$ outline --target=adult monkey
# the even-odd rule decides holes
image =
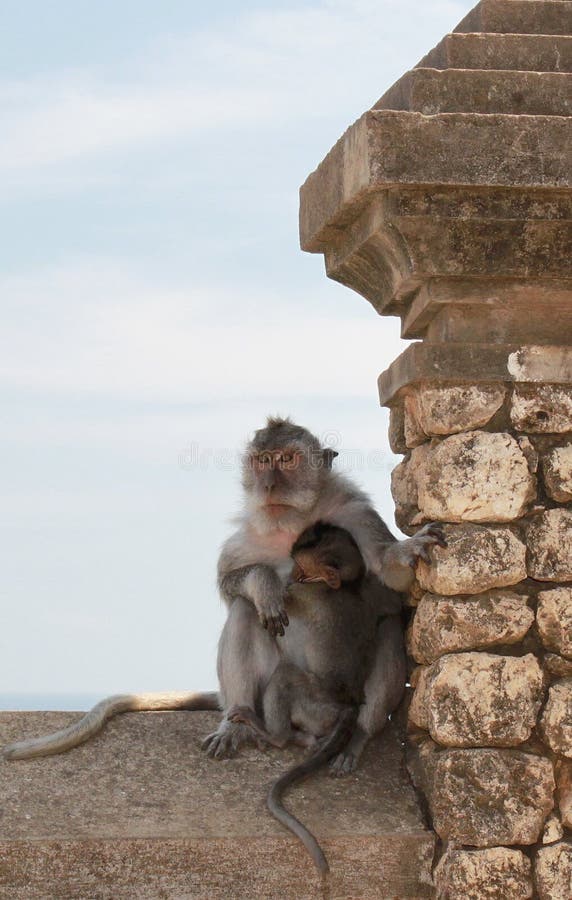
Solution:
[[[323,446],[311,432],[287,419],[270,417],[246,447],[242,469],[245,504],[236,532],[224,543],[218,565],[218,581],[221,594],[229,609],[219,644],[218,667],[221,706],[226,710],[238,707],[259,711],[261,694],[280,660],[280,637],[289,624],[284,602],[285,581],[291,565],[290,552],[293,544],[306,527],[319,520],[345,528],[357,542],[369,571],[395,592],[406,590],[413,581],[415,563],[420,557],[428,561],[430,546],[445,543],[440,525],[428,524],[409,540],[397,541],[372,506],[369,498],[346,477],[332,471],[332,461],[338,453]],[[376,656],[365,686],[365,696],[351,740],[332,765],[333,772],[342,775],[353,771],[369,739],[382,729],[401,698],[405,682],[405,660],[401,628],[397,627],[394,615],[379,621]],[[217,730],[206,738],[203,747],[212,758],[220,759],[234,755],[241,745],[252,740],[252,730],[242,723],[231,721],[225,714]]]

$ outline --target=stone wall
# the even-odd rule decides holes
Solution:
[[[569,898],[572,847],[562,839],[572,824],[572,507],[572,414],[572,388],[549,385],[492,383],[486,386],[425,383],[401,392],[392,408],[392,442],[405,459],[394,469],[392,486],[398,523],[408,534],[430,519],[445,522],[448,548],[435,548],[431,565],[421,562],[409,601],[414,609],[407,636],[415,689],[409,712],[412,772],[428,799],[433,825],[446,850],[435,872],[438,897],[466,897],[476,884],[503,884],[502,898],[532,897],[531,860],[536,862],[537,888],[541,899]]]
[[[429,520],[443,522],[449,546],[435,549],[429,564],[420,562],[408,601],[412,614],[407,637],[414,691],[409,711],[409,766],[440,842],[434,876],[436,897],[568,900],[572,897],[572,151],[572,6],[571,0],[482,0],[461,24],[350,127],[301,188],[300,226],[303,249],[324,255],[327,275],[363,295],[381,315],[400,316],[403,336],[414,341],[379,378],[379,400],[391,410],[390,441],[395,453],[404,455],[391,480],[398,526],[410,535]]]

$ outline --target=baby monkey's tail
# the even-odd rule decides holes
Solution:
[[[181,692],[164,692],[162,693],[151,693],[116,695],[106,698],[97,704],[79,720],[66,728],[44,736],[10,744],[3,748],[3,755],[7,760],[28,759],[61,753],[82,743],[100,730],[108,719],[120,713],[132,711],[173,710],[220,710],[219,698],[216,692],[197,693]]]
[[[268,794],[267,805],[273,816],[295,834],[307,849],[319,871],[325,876],[329,871],[329,866],[326,858],[315,837],[298,819],[286,810],[282,803],[282,796],[285,790],[293,784],[305,778],[325,765],[346,746],[352,734],[357,716],[357,710],[352,708],[343,710],[331,734],[317,752],[300,764],[290,769],[273,784]]]

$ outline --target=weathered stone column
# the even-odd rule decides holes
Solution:
[[[409,712],[411,772],[424,795],[443,851],[435,870],[435,894],[442,898],[479,897],[526,898],[536,893],[543,900],[570,900],[572,893],[572,277],[572,4],[569,0],[483,0],[449,36],[347,131],[300,191],[302,248],[325,255],[327,274],[365,296],[382,315],[400,315],[403,337],[416,339],[379,379],[380,401],[391,409],[391,447],[405,458],[392,475],[397,523],[408,534],[431,519],[446,523],[448,549],[435,549],[431,565],[420,564],[409,602],[414,611],[408,634],[414,692]]]

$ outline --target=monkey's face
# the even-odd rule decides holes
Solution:
[[[243,460],[242,483],[245,490],[247,506],[251,512],[263,517],[264,523],[269,525],[273,523],[295,530],[304,514],[308,513],[316,503],[331,461],[326,460],[325,454],[332,452],[322,449],[317,439],[308,431],[285,420],[273,420],[271,425],[257,432],[254,439],[248,446]]]
[[[250,506],[264,510],[266,514],[272,517],[281,518],[292,509],[302,513],[311,510],[317,500],[322,481],[321,470],[314,464],[309,448],[299,444],[289,444],[280,448],[265,448],[261,450],[250,446],[243,468],[243,483]]]
[[[336,566],[332,564],[328,564],[319,554],[309,551],[299,551],[293,555],[294,563],[293,571],[291,575],[292,581],[300,583],[324,583],[332,589],[336,590],[340,588],[342,583],[340,572]]]
[[[319,521],[307,528],[298,537],[291,550],[294,567],[291,576],[292,580],[304,583],[313,582],[324,582],[330,587],[337,590],[343,584],[359,581],[365,575],[365,566],[359,547],[349,532],[332,524]]]

